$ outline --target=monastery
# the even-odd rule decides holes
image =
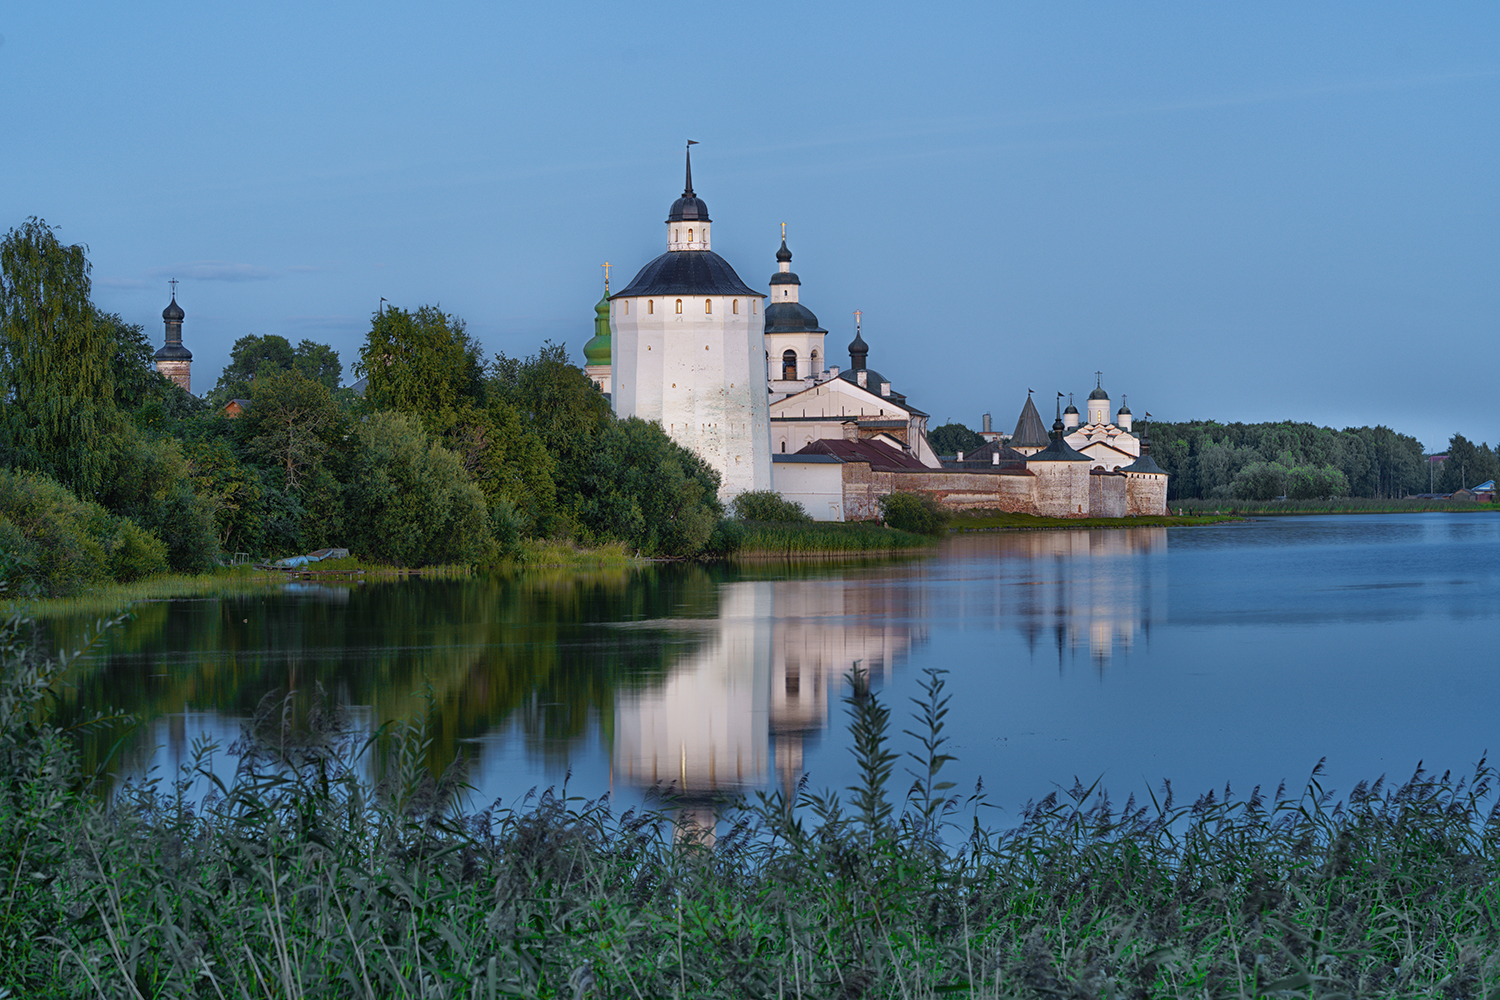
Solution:
[[[816,520],[862,520],[877,517],[880,497],[895,491],[924,492],[952,510],[991,509],[1058,517],[1120,517],[1166,513],[1166,473],[1151,459],[1145,433],[1136,436],[1127,404],[1115,411],[1098,372],[1084,424],[1070,398],[1065,412],[1059,404],[1049,433],[1029,394],[1011,436],[985,430],[983,449],[944,460],[927,441],[928,416],[867,363],[870,351],[857,319],[847,369],[828,364],[825,329],[801,299],[801,279],[793,272],[784,230],[767,294],[748,287],[726,260],[711,250],[709,208],[693,189],[689,148],[684,191],[668,210],[666,252],[647,263],[622,291],[606,294],[595,307],[595,332],[584,348],[587,373],[611,399],[616,414],[658,421],[673,439],[693,450],[721,474],[721,499],[727,501],[745,491],[770,489],[802,504]]]

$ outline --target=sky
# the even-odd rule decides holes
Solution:
[[[870,361],[933,420],[1013,427],[1030,388],[1047,411],[1057,390],[1087,396],[1099,370],[1113,399],[1164,420],[1301,420],[1338,427],[1385,424],[1440,449],[1453,433],[1500,443],[1494,397],[1500,354],[1500,6],[1494,3],[744,4],[83,3],[58,0],[0,12],[0,232],[36,215],[90,250],[96,304],[144,326],[156,344],[174,276],[198,394],[212,388],[236,338],[254,333],[332,344],[350,371],[381,298],[407,309],[430,303],[462,318],[488,352],[527,356],[546,340],[565,344],[580,365],[608,260],[616,289],[665,248],[665,213],[682,188],[683,145],[694,139],[694,186],[714,220],[714,247],[752,287],[767,291],[784,222],[803,299],[829,331],[827,358],[844,365],[858,308]]]

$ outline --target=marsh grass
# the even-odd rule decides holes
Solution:
[[[934,544],[932,538],[867,522],[766,522],[744,521],[742,545],[733,558],[741,560],[818,557],[840,557],[922,551]]]
[[[993,830],[982,786],[961,794],[944,779],[948,695],[941,672],[927,673],[899,754],[890,710],[857,669],[845,698],[859,783],[844,792],[767,793],[725,808],[717,837],[675,835],[669,811],[625,811],[558,790],[466,811],[462,764],[435,776],[423,766],[431,737],[421,719],[355,739],[337,711],[320,706],[295,726],[280,703],[267,703],[236,747],[197,746],[198,763],[171,779],[152,778],[101,802],[45,711],[48,692],[67,663],[37,658],[16,618],[0,634],[5,671],[0,698],[0,870],[6,886],[0,917],[0,984],[15,997],[669,998],[1198,997],[1443,997],[1494,1000],[1500,987],[1500,892],[1495,884],[1500,812],[1485,809],[1494,771],[1482,760],[1469,781],[1417,772],[1400,786],[1360,783],[1343,803],[1321,786],[1321,762],[1300,793],[1235,798],[1227,787],[1180,806],[1171,792],[1115,808],[1103,790],[1078,784],[1027,805],[1013,829]],[[221,751],[237,755],[238,776],[196,802],[188,790]],[[375,755],[379,781],[363,780],[365,755]]]

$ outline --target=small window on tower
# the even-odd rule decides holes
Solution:
[[[648,315],[654,315],[654,300],[648,300]]]
[[[758,303],[756,300],[752,299],[751,303],[752,307],[752,314],[758,314]]]
[[[690,243],[694,241],[694,231],[691,227],[688,232],[688,242]]]
[[[681,314],[683,310],[683,301],[680,299],[676,299],[676,313]]]
[[[673,242],[680,242],[680,230],[674,230]]]
[[[737,315],[739,313],[738,304],[738,300],[733,300],[732,305],[732,313]]]
[[[712,303],[711,299],[705,299],[705,314],[712,314]]]
[[[797,356],[794,350],[788,349],[783,353],[782,360],[783,371],[782,376],[782,380],[796,380],[797,376]]]
[[[629,315],[629,300],[624,300],[623,304],[624,308],[623,311],[625,315]]]

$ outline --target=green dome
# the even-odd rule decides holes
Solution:
[[[595,334],[585,345],[583,349],[587,365],[611,365],[611,340],[609,322],[610,304],[607,292],[596,305]]]

